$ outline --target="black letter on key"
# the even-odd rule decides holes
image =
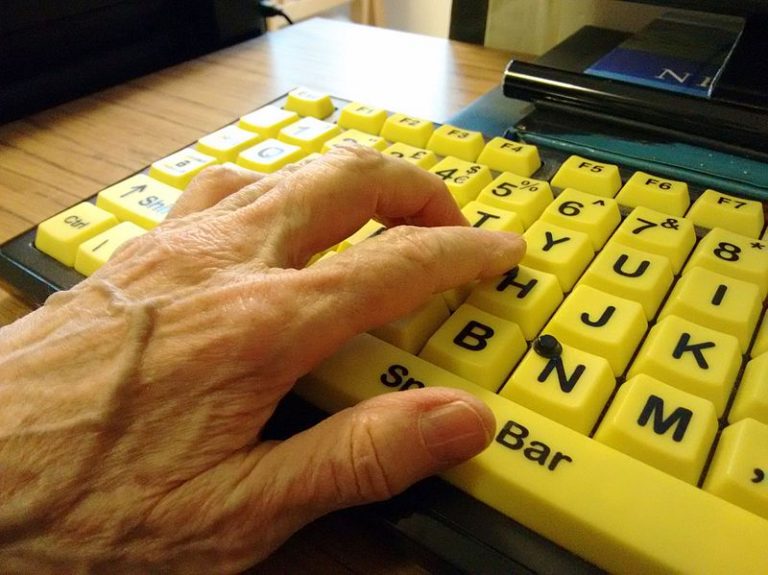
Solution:
[[[585,312],[581,314],[580,318],[583,323],[592,327],[601,327],[607,324],[610,319],[616,310],[615,306],[607,306],[602,315],[595,321],[591,320],[589,314]]]
[[[716,290],[716,291],[711,302],[713,305],[717,306],[721,305],[722,301],[723,301],[727,291],[728,287],[724,284],[720,284]]]
[[[563,237],[556,240],[553,235],[550,231],[545,231],[545,235],[546,239],[545,244],[542,248],[544,252],[548,252],[556,245],[560,243],[569,241],[572,239],[569,237]]]
[[[653,430],[656,434],[661,435],[665,434],[671,427],[675,427],[671,438],[676,442],[681,442],[694,413],[690,410],[685,408],[679,407],[674,410],[669,417],[665,419],[663,414],[664,406],[664,400],[656,395],[650,395],[637,421],[638,425],[645,426],[653,416]]]
[[[563,361],[561,355],[550,359],[537,378],[537,381],[541,383],[545,382],[553,370],[555,370],[561,390],[566,393],[570,393],[584,372],[587,367],[582,364],[578,364],[569,377],[565,371]]]
[[[528,436],[529,432],[527,428],[513,421],[508,420],[498,434],[495,440],[506,447],[516,450],[522,448],[524,444],[524,438]]]
[[[518,299],[524,299],[537,283],[538,279],[531,279],[526,284],[516,281],[517,276],[519,272],[519,267],[515,267],[504,274],[504,278],[496,285],[496,291],[503,292],[508,287],[513,286],[519,288],[519,292],[517,296]]]
[[[715,342],[704,342],[697,344],[689,344],[692,335],[688,333],[683,333],[680,338],[673,352],[673,357],[676,359],[680,359],[684,353],[689,352],[693,353],[698,366],[702,369],[708,369],[709,366],[701,350],[707,348],[715,347]]]
[[[471,320],[453,340],[455,344],[472,351],[479,351],[483,349],[487,346],[487,340],[491,338],[494,334],[494,330],[490,327],[473,320]]]
[[[634,271],[628,272],[624,270],[624,267],[627,262],[628,258],[627,254],[622,254],[614,264],[613,269],[617,274],[627,277],[635,278],[643,275],[651,263],[647,260],[643,260]]]

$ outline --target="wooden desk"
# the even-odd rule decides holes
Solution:
[[[334,95],[442,122],[499,83],[511,54],[434,38],[320,19],[304,22],[210,55],[159,72],[0,127],[0,243],[167,154],[300,85],[326,90]],[[255,571],[260,573],[317,572],[340,573],[414,573],[423,572],[400,547],[369,526],[343,515],[331,517],[302,531],[268,562]],[[0,289],[0,326],[9,323],[31,310],[22,301]]]

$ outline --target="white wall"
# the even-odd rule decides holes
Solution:
[[[665,9],[657,7],[611,0],[490,0],[485,42],[487,46],[533,55],[540,55],[585,25],[596,25],[623,31],[636,31],[658,16]]]
[[[585,25],[596,25],[619,30],[636,31],[663,12],[664,8],[616,0],[489,0],[489,14],[486,27],[485,42],[487,46],[535,56],[540,55]],[[381,27],[447,38],[450,26],[451,0],[370,0],[369,5],[373,24]],[[341,17],[349,19],[349,4],[344,4],[337,12],[343,11]]]
[[[376,26],[440,37],[448,37],[450,22],[451,0],[374,0],[376,16]]]

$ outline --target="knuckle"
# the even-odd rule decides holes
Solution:
[[[378,501],[390,498],[396,493],[380,453],[379,447],[373,433],[375,418],[368,412],[356,414],[350,431],[347,461],[350,477],[338,476],[340,492],[346,490],[348,498],[356,502]],[[349,489],[353,490],[350,494]]]
[[[412,265],[417,266],[421,269],[430,269],[440,254],[436,252],[435,242],[428,241],[428,234],[430,234],[430,230],[412,226],[397,226],[387,231],[388,236],[387,241],[398,254],[403,261]]]
[[[257,173],[230,162],[222,164],[215,164],[207,167],[199,173],[210,179],[216,179],[229,178],[238,181],[246,177],[250,178],[258,175]]]
[[[336,146],[325,154],[324,158],[329,162],[338,164],[346,169],[355,169],[367,171],[377,168],[386,161],[386,157],[378,151],[370,147],[366,146],[351,144],[343,144],[345,145]]]
[[[215,165],[209,166],[200,171],[191,181],[187,189],[193,188],[202,184],[209,182],[214,182],[227,177],[233,173],[232,167],[217,164]]]

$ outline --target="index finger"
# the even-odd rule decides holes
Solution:
[[[300,267],[314,254],[338,243],[352,234],[374,216],[390,224],[407,224],[425,227],[467,225],[467,221],[440,178],[403,160],[384,155],[370,148],[352,146],[335,149],[300,169],[286,175],[272,190],[241,210],[240,217],[245,220],[245,227],[263,229],[268,224],[272,254],[262,254],[271,264],[283,267]]]
[[[303,312],[294,316],[288,341],[300,341],[303,345],[294,347],[290,363],[301,369],[310,370],[317,361],[327,356],[352,336],[392,321],[415,310],[432,296],[474,280],[498,276],[516,266],[524,255],[526,245],[523,238],[515,233],[491,231],[468,226],[431,228],[402,226],[365,241],[296,273],[283,276],[283,286]]]

